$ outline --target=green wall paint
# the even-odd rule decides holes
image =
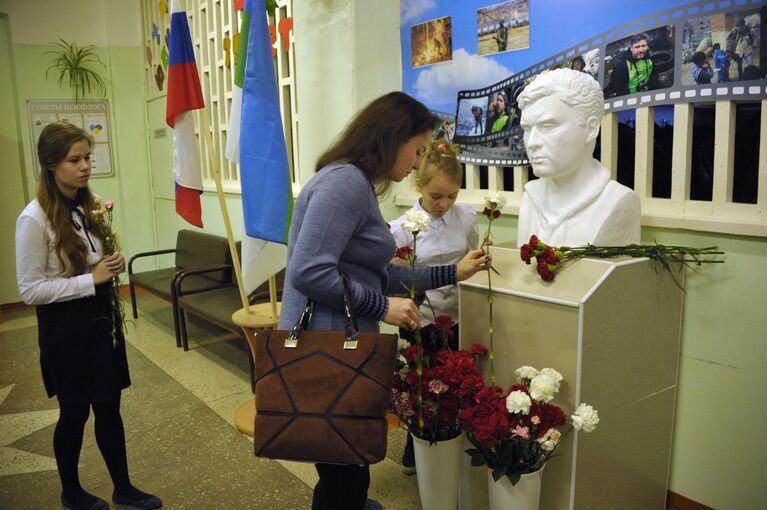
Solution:
[[[154,249],[155,243],[153,215],[151,203],[143,96],[135,92],[143,89],[141,68],[143,55],[140,48],[132,47],[97,48],[100,59],[106,64],[109,81],[107,95],[110,107],[112,136],[112,154],[115,173],[112,177],[94,178],[90,181],[91,189],[104,198],[116,199],[114,227],[121,236],[121,243],[126,259],[138,252]],[[33,151],[28,126],[27,101],[43,99],[73,99],[72,90],[59,88],[53,75],[45,80],[45,72],[52,58],[44,53],[51,48],[45,45],[11,44],[10,51],[15,91],[15,110],[4,104],[0,108],[3,118],[17,119],[19,130],[9,145],[18,144],[21,148],[21,161],[15,164],[3,154],[9,177],[3,176],[4,191],[13,195],[15,200],[3,200],[0,207],[5,238],[5,225],[16,218],[26,203],[36,195],[37,183],[32,163]],[[6,273],[14,276],[2,280],[1,303],[20,301],[15,284],[15,269]],[[15,255],[1,252],[3,268],[15,268]],[[15,183],[12,172],[20,172],[21,178]],[[28,196],[24,197],[24,184],[28,190]],[[12,236],[13,228],[7,234]]]

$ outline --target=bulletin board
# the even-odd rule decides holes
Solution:
[[[65,121],[82,128],[92,136],[94,142],[91,157],[91,177],[108,177],[114,175],[114,169],[112,151],[109,106],[107,100],[27,100],[28,114],[32,152],[32,160],[34,165],[35,177],[39,176],[40,169],[36,149],[40,134],[47,124],[57,121]]]

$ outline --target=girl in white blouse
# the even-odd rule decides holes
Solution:
[[[424,151],[420,167],[416,174],[416,186],[421,196],[410,210],[427,212],[431,219],[428,231],[417,234],[417,266],[430,266],[456,263],[470,251],[478,247],[479,234],[475,211],[471,206],[456,203],[463,177],[463,168],[458,159],[458,147],[443,140],[434,140]],[[456,284],[426,291],[428,300],[420,306],[422,328],[435,321],[435,315],[448,315],[456,322],[458,318],[458,297]],[[404,215],[390,223],[392,234],[398,247],[408,246],[413,248],[413,235],[401,227],[406,215]],[[409,475],[415,472],[412,437],[409,433],[402,461],[403,471]],[[458,323],[452,327],[448,342],[451,349],[458,349]],[[400,327],[400,336],[409,341],[413,341],[413,333]],[[437,349],[442,348],[437,345],[430,347]]]
[[[24,303],[36,305],[42,378],[49,397],[58,397],[60,416],[54,432],[53,447],[62,486],[61,501],[65,507],[81,510],[105,510],[109,506],[104,500],[88,493],[79,485],[78,466],[84,428],[92,406],[95,417],[96,440],[114,484],[113,502],[140,508],[158,508],[163,505],[159,498],[136,489],[131,483],[128,473],[124,430],[120,410],[121,390],[130,385],[124,339],[118,326],[117,342],[113,345],[112,278],[125,270],[125,260],[119,252],[107,257],[103,255],[101,234],[92,227],[94,220],[91,213],[96,207],[95,198],[88,187],[91,168],[92,139],[83,129],[64,122],[56,122],[44,127],[38,142],[38,154],[41,170],[37,198],[28,204],[16,222],[16,262],[18,287]]]

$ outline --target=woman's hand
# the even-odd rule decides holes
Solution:
[[[401,327],[413,331],[420,325],[420,312],[415,304],[410,298],[392,297],[388,297],[388,309],[383,321],[388,324]]]
[[[481,270],[487,270],[488,264],[492,257],[490,254],[485,254],[484,250],[479,249],[468,252],[457,264],[456,273],[457,281],[462,281],[469,278]]]
[[[114,254],[104,258],[97,264],[92,273],[95,286],[106,282],[112,278],[125,270],[125,261],[123,255],[119,252],[115,252]]]
[[[390,262],[391,264],[405,267],[409,267],[409,263],[405,260],[401,258],[395,257]]]

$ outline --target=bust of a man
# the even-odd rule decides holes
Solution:
[[[534,233],[546,244],[560,246],[582,246],[588,244],[607,246],[640,243],[640,202],[635,192],[611,179],[610,171],[592,156],[603,113],[603,93],[597,82],[590,75],[569,69],[558,69],[542,73],[526,86],[517,101],[521,109],[521,121],[528,158],[538,179],[528,183],[523,194],[519,214],[518,245],[523,245]]]

